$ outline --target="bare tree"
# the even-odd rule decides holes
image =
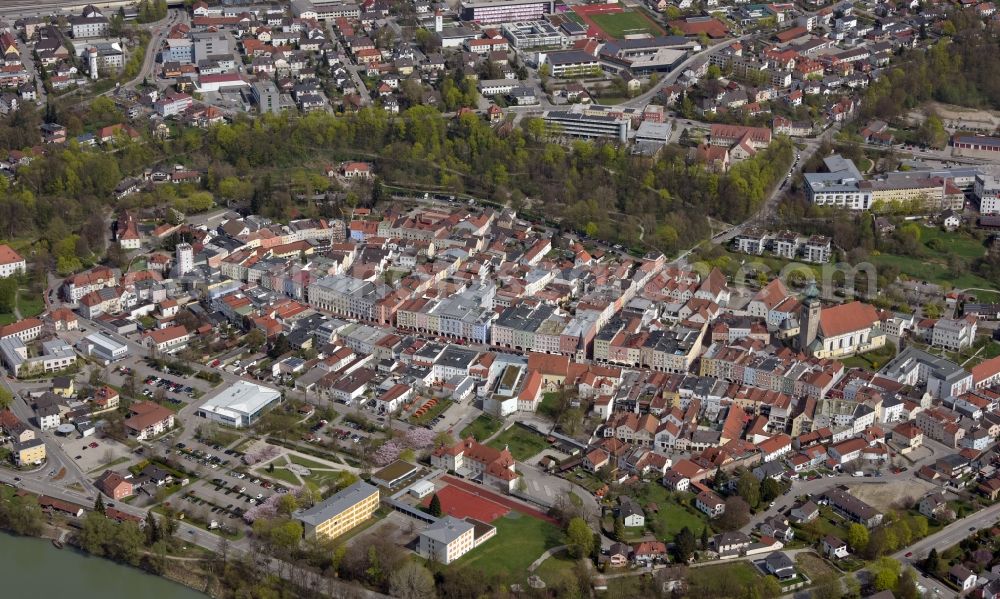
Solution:
[[[400,599],[432,599],[435,595],[435,585],[433,576],[429,570],[413,561],[407,561],[389,575],[389,594]]]

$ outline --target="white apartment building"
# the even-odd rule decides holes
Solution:
[[[445,516],[420,533],[418,547],[418,553],[424,557],[445,565],[450,564],[475,547],[474,526],[469,522],[450,516]]]

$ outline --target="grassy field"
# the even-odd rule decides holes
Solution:
[[[550,445],[542,436],[515,425],[503,432],[487,445],[502,450],[506,445],[515,459],[519,461],[523,461],[536,455]]]
[[[332,469],[334,466],[305,458],[295,454],[288,454],[288,459],[293,463],[311,469]]]
[[[802,553],[797,555],[795,559],[798,569],[812,580],[815,581],[823,576],[836,573],[834,569],[825,561],[816,555],[808,553]]]
[[[924,253],[920,256],[907,256],[891,254],[882,254],[870,257],[870,261],[878,267],[885,266],[895,266],[902,273],[914,279],[940,284],[948,284],[960,289],[975,287],[990,289],[1000,289],[1000,284],[970,273],[955,274],[947,265],[949,255],[954,255],[969,263],[985,254],[986,250],[982,242],[974,237],[960,231],[948,232],[936,227],[921,227],[921,247]],[[984,300],[991,299],[985,293]]]
[[[846,368],[857,367],[868,369],[878,370],[894,357],[895,353],[895,348],[887,345],[881,349],[850,357],[842,360]]]
[[[640,492],[633,497],[644,507],[650,503],[655,503],[658,509],[657,513],[647,513],[647,525],[653,529],[653,521],[659,521],[662,530],[658,531],[671,539],[686,526],[697,536],[708,523],[707,519],[699,512],[682,504],[690,495],[673,493],[660,485],[647,484],[643,486]],[[711,526],[708,531],[711,535]]]
[[[831,508],[825,507],[820,507],[820,516],[802,527],[814,532],[819,539],[828,534],[844,539],[847,538],[848,527],[849,523],[832,512]]]
[[[546,559],[534,572],[537,575],[549,586],[555,586],[563,579],[568,576],[575,576],[574,569],[575,562],[563,551]]]
[[[500,429],[503,424],[501,420],[492,417],[486,414],[482,414],[462,430],[460,434],[463,439],[471,435],[478,441],[483,441]]]
[[[869,259],[876,267],[895,266],[902,273],[913,279],[931,282],[937,284],[947,284],[959,289],[974,287],[989,289],[996,289],[999,285],[984,278],[970,273],[966,273],[956,276],[946,265],[936,261],[932,258],[921,258],[888,254],[880,254]]]
[[[497,528],[496,536],[490,539],[458,560],[456,564],[461,567],[468,567],[470,571],[477,571],[489,574],[501,574],[513,581],[525,582],[528,566],[545,551],[564,542],[563,534],[555,525],[512,512],[506,516],[491,523]]]
[[[283,466],[279,465],[275,465],[274,471],[269,473],[267,467],[259,468],[254,471],[259,476],[285,483],[294,487],[298,487],[302,484],[294,474]]]
[[[18,295],[18,307],[23,318],[29,318],[38,316],[45,310],[45,306],[42,296],[21,290]]]
[[[662,34],[662,30],[639,12],[626,11],[617,13],[595,14],[588,15],[602,30],[610,36],[618,39],[622,39],[629,34],[647,33],[651,35],[657,35]]]
[[[736,562],[730,563],[689,569],[688,581],[691,595],[706,597],[711,596],[726,597],[737,596],[732,593],[738,589],[747,589],[754,585],[762,576],[753,566],[746,562]]]
[[[979,258],[985,254],[986,250],[982,242],[962,232],[948,232],[936,227],[921,227],[921,242],[928,253],[939,258],[944,258],[949,252],[965,258]],[[941,248],[934,250],[934,246]]]

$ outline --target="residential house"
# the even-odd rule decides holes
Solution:
[[[822,539],[821,546],[821,550],[824,555],[831,559],[841,559],[846,557],[849,553],[847,543],[838,537],[828,534]]]
[[[174,412],[153,402],[145,401],[132,404],[130,408],[130,417],[123,422],[128,434],[140,441],[146,440],[169,430],[174,427]]]

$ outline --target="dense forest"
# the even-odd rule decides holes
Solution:
[[[942,37],[928,47],[907,52],[887,70],[887,74],[868,89],[862,105],[862,113],[867,116],[891,119],[930,100],[972,107],[1000,108],[1000,79],[996,75],[1000,70],[1000,33],[992,20],[985,26],[974,10],[953,11],[940,28]]]
[[[18,170],[18,182],[3,189],[0,212],[6,238],[32,234],[56,240],[62,238],[45,234],[55,213],[70,222],[83,222],[101,204],[112,204],[112,191],[122,176],[134,175],[155,162],[186,164],[207,172],[203,185],[220,200],[254,200],[249,207],[281,220],[316,209],[295,200],[293,177],[311,179],[303,170],[319,173],[325,164],[347,159],[375,161],[381,181],[414,189],[458,192],[509,204],[521,211],[594,236],[669,252],[692,245],[709,233],[706,216],[737,223],[754,212],[791,162],[793,147],[782,139],[753,159],[735,165],[728,174],[714,174],[688,160],[686,150],[668,147],[656,161],[633,156],[623,147],[610,143],[574,142],[567,146],[552,142],[541,120],[527,118],[517,127],[495,129],[473,114],[446,121],[435,109],[420,106],[395,117],[374,108],[347,115],[313,113],[305,116],[281,115],[252,120],[244,117],[207,129],[182,128],[168,140],[120,141],[113,153],[76,147],[55,148]],[[70,110],[60,119],[67,122],[70,134],[119,119],[113,107],[98,99],[85,115]],[[24,147],[36,142],[37,115],[26,114],[0,128],[0,139],[10,147]],[[129,205],[163,202],[165,191],[124,200]],[[173,206],[203,205],[202,196],[182,204],[174,197]]]

